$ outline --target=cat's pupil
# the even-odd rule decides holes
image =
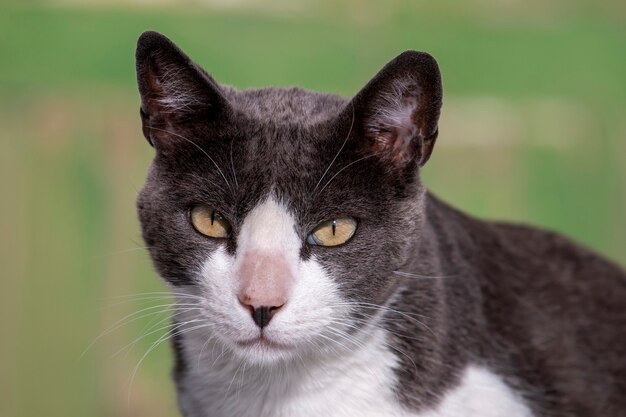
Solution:
[[[333,220],[332,223],[332,233],[334,237],[336,234],[336,220]]]

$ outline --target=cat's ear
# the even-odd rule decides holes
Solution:
[[[156,139],[166,131],[175,129],[179,125],[197,120],[213,121],[229,112],[229,104],[215,81],[199,67],[170,40],[159,33],[147,30],[139,37],[136,52],[136,66],[138,86],[141,98],[141,112],[143,134],[153,146]]]
[[[439,68],[434,58],[427,53],[412,51],[406,51],[391,61],[357,94],[345,110],[343,119],[348,121],[353,118],[355,132],[363,143],[359,145],[367,147],[367,151],[375,153],[390,161],[395,166],[402,167],[413,161],[421,166],[425,164],[431,155],[438,133],[438,121],[442,104],[442,88]]]

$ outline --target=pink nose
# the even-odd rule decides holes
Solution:
[[[241,304],[249,310],[255,323],[261,328],[266,327],[274,315],[286,303],[288,287],[292,280],[291,272],[288,265],[282,256],[268,253],[253,252],[246,255],[239,270],[240,288],[238,297]]]

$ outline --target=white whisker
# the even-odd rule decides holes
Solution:
[[[119,250],[96,256],[94,256],[88,259],[95,260],[106,258],[112,256],[129,253],[134,252],[141,250],[142,250],[142,254],[144,250],[152,248],[149,246],[139,246],[141,247],[136,247]]]
[[[320,189],[319,193],[321,193],[338,175],[343,171],[352,165],[358,162],[368,159],[377,155],[378,154],[371,154],[366,156],[365,156],[353,161],[346,165],[342,168],[330,178],[330,180]]]
[[[237,188],[239,187],[235,169],[234,167],[233,156],[233,145],[234,139],[232,139],[230,143],[230,163],[234,181]]]
[[[232,193],[233,191],[231,186],[223,172],[215,161],[208,153],[193,141],[179,134],[167,130],[154,127],[148,127],[151,129],[161,131],[166,133],[171,134],[184,140],[191,144],[203,153],[214,165],[228,186]]]
[[[441,279],[454,278],[458,278],[458,275],[440,275],[442,276],[426,275],[417,274],[401,271],[392,271],[392,273],[399,275],[403,277],[421,279]]]
[[[198,307],[197,304],[162,304],[142,309],[127,315],[114,323],[97,336],[83,351],[78,357],[77,361],[81,361],[84,356],[100,339],[118,329],[132,322],[152,315],[164,313],[170,310],[167,309],[175,306]],[[146,314],[141,314],[154,309],[160,309],[160,310],[151,312]]]
[[[141,340],[151,335],[172,327],[177,325],[173,323],[169,323],[168,325],[155,329],[154,327],[164,322],[172,319],[178,313],[174,313],[172,316],[168,316],[151,325],[148,329],[142,331],[143,333],[141,336],[117,351],[111,356],[114,357],[128,349],[129,351]],[[196,319],[194,320],[186,321],[185,324],[196,322],[205,321],[200,319]],[[195,310],[195,308],[185,309],[182,313]],[[144,332],[147,331],[147,333]]]
[[[211,327],[213,325],[211,323],[207,323],[189,328],[184,328],[180,331],[178,331],[180,327],[188,324],[191,322],[185,322],[174,325],[172,329],[162,336],[155,342],[152,345],[140,359],[136,366],[134,368],[130,379],[128,393],[128,402],[129,404],[132,392],[132,386],[137,372],[140,366],[143,361],[149,354],[151,352],[165,341],[174,336],[177,336],[188,332],[207,327]]]
[[[345,146],[352,132],[355,119],[355,112],[354,105],[351,101],[352,111],[352,119],[349,131],[344,140],[341,146],[336,154],[330,163],[317,183],[311,194],[314,195],[319,186],[326,175],[338,157]]]

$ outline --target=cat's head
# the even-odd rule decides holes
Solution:
[[[148,31],[139,38],[136,57],[143,132],[156,153],[137,203],[144,238],[159,274],[181,295],[179,302],[215,340],[252,362],[263,363],[313,352],[357,347],[349,342],[375,322],[381,310],[375,307],[386,304],[398,289],[398,276],[392,273],[406,263],[409,250],[419,239],[425,193],[418,176],[419,169],[429,158],[435,141],[442,94],[440,76],[436,61],[426,53],[406,51],[391,61],[351,100],[297,89],[271,88],[241,91],[217,83],[164,36]]]

